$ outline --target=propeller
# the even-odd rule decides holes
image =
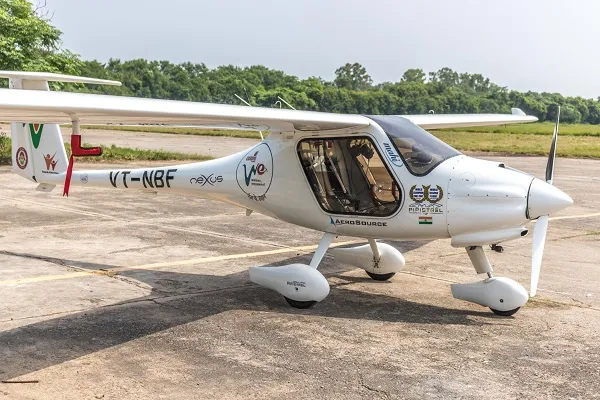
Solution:
[[[532,297],[536,296],[539,279],[547,231],[548,227],[549,215],[543,215],[538,218],[534,228],[532,248],[531,282],[530,291],[530,296]],[[560,105],[558,107],[556,123],[554,129],[553,137],[546,169],[545,179],[547,183],[551,185],[553,182],[554,164],[556,153],[556,147],[558,134],[558,130],[560,114]]]

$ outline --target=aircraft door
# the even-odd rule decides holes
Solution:
[[[394,214],[401,203],[402,197],[400,187],[394,179],[381,155],[370,137],[362,136],[333,138],[310,138],[301,140],[298,145],[297,150],[303,169],[309,184],[321,208],[328,213],[376,217],[385,217]]]

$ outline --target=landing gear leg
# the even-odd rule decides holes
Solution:
[[[381,259],[380,253],[375,239],[368,239],[369,244],[373,253],[373,258],[374,270],[378,270]],[[395,274],[395,272],[385,273],[382,274],[373,272],[365,271],[369,277],[370,277],[374,280],[379,281],[386,281],[392,278]]]
[[[325,233],[322,238],[312,258],[310,263],[310,267],[317,269],[325,254],[332,242],[336,235],[333,233]]]
[[[509,316],[515,314],[527,301],[529,296],[524,288],[516,282],[508,278],[493,276],[493,269],[482,247],[480,246],[472,246],[466,248],[469,257],[475,269],[478,274],[487,274],[488,278],[480,282],[465,284],[455,284],[451,285],[453,297],[489,307],[495,314],[503,316]]]
[[[475,269],[477,274],[481,274],[486,273],[488,276],[488,278],[493,278],[492,271],[493,273],[493,268],[488,259],[482,247],[480,246],[472,246],[466,248],[469,257]]]

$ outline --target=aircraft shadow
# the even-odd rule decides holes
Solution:
[[[131,270],[118,273],[123,277],[161,286],[170,282],[184,282],[184,291],[167,292],[166,288],[153,288],[148,296],[121,303],[97,308],[34,323],[0,333],[0,380],[7,380],[158,332],[231,310],[247,310],[341,318],[383,321],[398,323],[476,325],[488,324],[477,317],[495,318],[492,313],[461,310],[414,302],[386,295],[370,293],[344,288],[350,284],[371,279],[345,276],[339,266],[325,265],[323,272],[330,278],[335,277],[329,297],[322,303],[309,310],[292,309],[279,294],[249,282],[246,271],[225,276],[219,276],[148,270]],[[8,255],[38,259],[96,270],[105,270],[118,267],[113,265],[52,258],[33,254],[1,252]],[[272,266],[297,262],[308,263],[311,255],[302,255],[268,265]],[[395,245],[405,251],[419,247],[423,244],[402,242]],[[243,283],[232,286],[231,279]],[[373,286],[387,283],[372,282]]]

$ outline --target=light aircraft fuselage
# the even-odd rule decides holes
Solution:
[[[119,83],[94,79],[42,73],[0,71],[0,77],[10,78],[9,89],[0,89],[0,120],[12,121],[13,171],[38,185],[38,190],[49,192],[57,185],[64,185],[66,195],[70,186],[96,187],[198,196],[226,202],[244,208],[248,216],[254,211],[297,225],[323,232],[323,236],[309,265],[297,264],[269,268],[255,267],[250,269],[250,280],[280,292],[293,307],[306,308],[325,298],[329,292],[328,280],[316,269],[336,235],[345,235],[368,239],[369,245],[330,250],[340,261],[363,268],[374,280],[387,280],[404,267],[406,261],[398,249],[375,239],[410,240],[450,238],[452,246],[465,248],[478,274],[487,274],[485,281],[451,285],[454,297],[490,307],[498,315],[512,315],[527,302],[528,295],[523,287],[511,279],[494,276],[483,247],[489,245],[498,250],[498,244],[527,235],[526,223],[537,220],[533,238],[531,296],[536,291],[549,215],[572,204],[571,198],[552,185],[558,128],[556,123],[545,181],[502,164],[465,156],[427,132],[423,128],[482,126],[536,121],[516,108],[509,114],[367,116],[335,114],[71,93],[49,92],[48,80],[105,84]],[[80,123],[169,124],[232,127],[270,132],[268,137],[247,150],[218,159],[196,163],[135,169],[93,170],[75,170],[67,157],[58,123],[73,123],[72,148],[76,155],[95,154],[97,149],[81,148]]]

